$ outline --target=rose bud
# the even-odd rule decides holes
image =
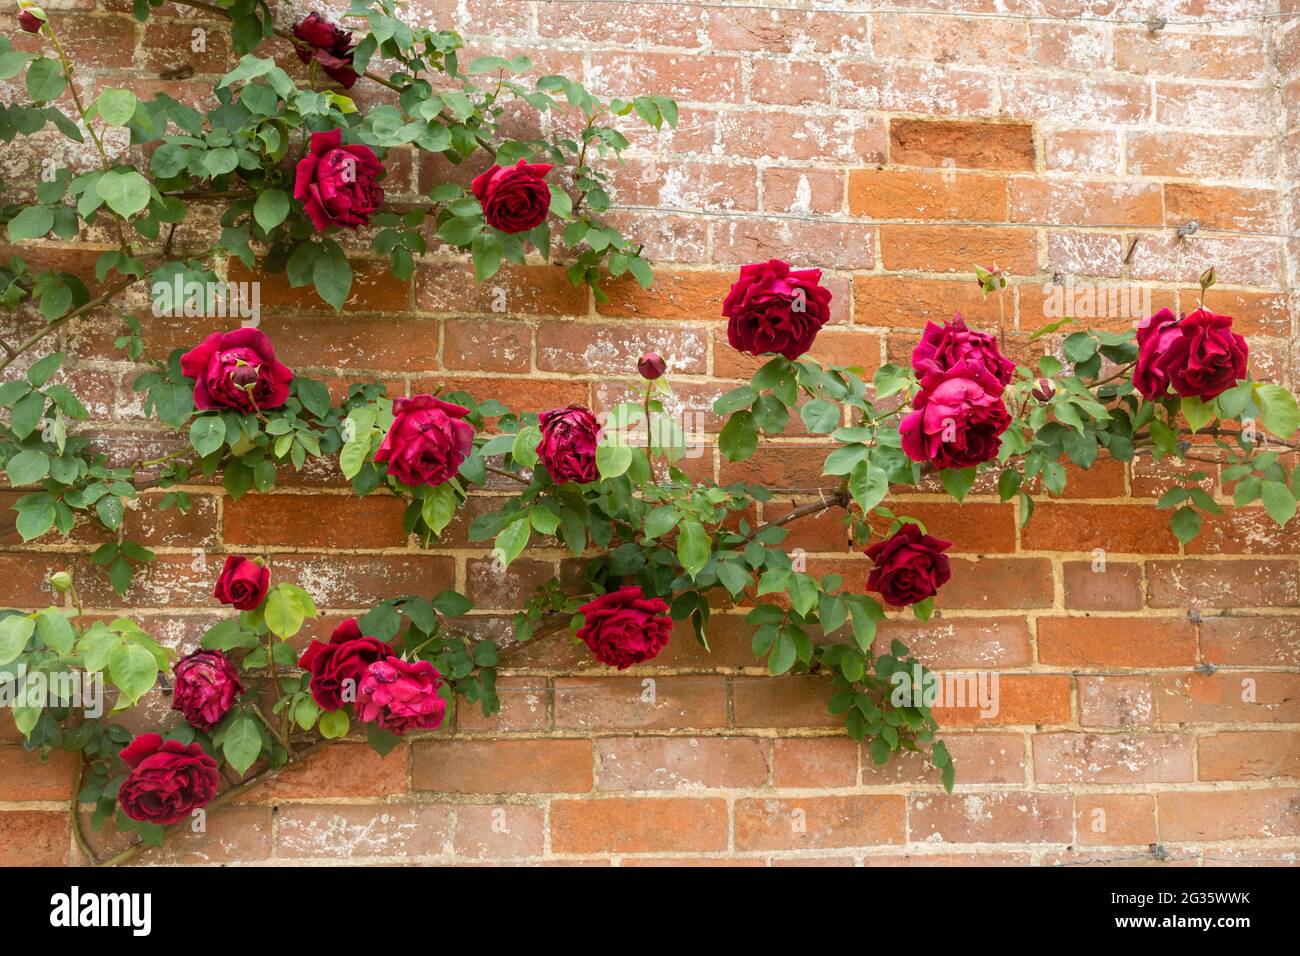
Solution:
[[[56,592],[61,594],[69,590],[74,582],[72,576],[69,572],[63,571],[52,573],[48,579],[50,585]]]
[[[236,698],[245,692],[245,688],[233,663],[222,652],[200,649],[181,659],[173,667],[175,678],[172,708],[181,712],[187,722],[198,729],[209,732],[216,727],[233,705]]]
[[[18,17],[18,21],[21,29],[28,33],[37,34],[46,21],[43,11],[38,7],[28,5],[21,9]]]
[[[230,605],[242,611],[251,610],[259,606],[266,596],[269,588],[269,569],[241,555],[232,555],[227,558],[214,588],[214,597],[222,603]]]
[[[642,377],[648,380],[654,380],[662,376],[666,370],[666,364],[664,360],[657,352],[647,352],[642,355],[637,364],[638,370]]]
[[[1055,388],[1051,381],[1045,378],[1039,378],[1031,392],[1034,398],[1041,403],[1048,403],[1055,394]]]

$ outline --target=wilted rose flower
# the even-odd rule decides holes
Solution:
[[[1154,401],[1167,395],[1170,387],[1180,397],[1198,397],[1208,402],[1246,377],[1248,346],[1242,337],[1231,330],[1233,319],[1199,308],[1178,321],[1169,309],[1164,309],[1140,323],[1137,331],[1138,359],[1133,375],[1134,385],[1145,398]]]
[[[294,44],[295,52],[302,63],[308,64],[315,60],[328,76],[349,90],[359,78],[353,66],[352,34],[312,13],[303,21],[293,26],[292,31],[295,37],[309,46]]]
[[[1053,384],[1048,378],[1039,378],[1030,392],[1036,400],[1042,403],[1048,403],[1056,392]]]
[[[362,635],[357,620],[349,617],[333,631],[329,643],[312,640],[298,661],[298,666],[311,673],[309,688],[315,701],[324,711],[338,710],[346,703],[354,701],[360,682],[372,663],[393,655],[393,647],[377,638]]]
[[[867,589],[881,594],[886,603],[896,607],[911,605],[935,595],[940,587],[951,578],[949,558],[943,553],[952,543],[922,533],[917,524],[905,523],[891,537],[868,547],[865,552],[873,560],[874,566],[868,577]]]
[[[582,405],[572,405],[565,408],[548,411],[539,416],[541,439],[536,449],[539,458],[556,483],[570,482],[585,483],[598,479],[596,452],[600,427],[594,415]]]
[[[966,362],[972,362],[981,366],[1004,386],[1009,384],[1014,374],[1016,364],[1002,355],[994,336],[969,329],[959,312],[950,323],[939,325],[928,322],[912,354],[912,364],[919,377],[932,373],[941,373]]]
[[[966,468],[995,458],[1000,446],[1000,437],[1010,425],[1011,417],[1002,398],[1003,385],[981,365],[968,362],[941,373],[932,373],[921,379],[921,389],[913,401],[913,411],[901,420],[899,427],[903,451],[914,461],[929,462],[940,468]]]
[[[196,409],[207,410],[229,408],[247,414],[278,408],[285,404],[294,372],[277,360],[274,348],[269,338],[258,328],[241,328],[226,333],[214,332],[181,358],[182,374],[195,380],[194,401]]]
[[[446,712],[446,702],[439,692],[443,682],[440,672],[428,661],[407,662],[395,656],[389,656],[372,664],[360,682],[355,710],[358,720],[367,723],[375,723],[382,729],[398,735],[413,729],[434,729],[442,723]]]
[[[255,609],[265,598],[269,588],[269,569],[241,555],[232,555],[227,557],[214,588],[214,597],[224,604],[229,604],[242,611]]]
[[[341,129],[312,133],[309,151],[296,166],[294,197],[303,202],[305,211],[319,233],[333,226],[353,229],[368,224],[370,215],[384,202],[384,191],[377,183],[384,173],[384,166],[371,148],[362,144],[343,145]]]
[[[598,661],[621,670],[656,657],[669,640],[673,623],[666,613],[669,606],[659,597],[646,598],[639,586],[627,586],[599,596],[578,609],[586,619],[576,636],[584,642]]]
[[[722,305],[722,314],[728,318],[728,341],[736,350],[753,355],[776,353],[794,361],[810,349],[818,332],[829,319],[830,292],[819,284],[821,273],[818,269],[792,271],[785,261],[774,259],[766,263],[744,265]]]
[[[196,742],[186,745],[174,740],[164,741],[158,733],[145,733],[136,737],[119,755],[132,769],[118,791],[118,800],[124,813],[133,820],[165,826],[179,821],[193,810],[207,804],[216,794],[220,781],[217,763]]]
[[[217,726],[245,689],[234,663],[219,651],[200,649],[177,661],[173,666],[175,678],[172,696],[172,709],[180,711],[188,723],[201,730],[210,731]]]
[[[424,394],[395,400],[393,404],[394,421],[376,453],[375,462],[387,462],[389,474],[408,486],[439,485],[455,475],[471,450],[474,432],[473,427],[463,419],[469,413],[467,408],[439,400],[431,395]]]
[[[470,188],[482,207],[487,224],[505,233],[516,233],[528,231],[543,222],[548,214],[551,196],[550,189],[544,178],[553,167],[548,164],[528,164],[522,159],[514,166],[508,167],[494,166],[473,179]]]

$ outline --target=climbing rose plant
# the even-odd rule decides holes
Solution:
[[[23,75],[29,101],[0,108],[0,139],[54,128],[96,150],[98,167],[61,170],[0,214],[11,242],[73,237],[92,226],[111,248],[98,257],[94,295],[78,277],[11,257],[0,270],[0,304],[44,319],[26,341],[4,344],[0,462],[18,497],[13,525],[26,542],[91,521],[113,536],[91,558],[120,594],[153,554],[124,534],[122,517],[144,488],[159,487],[158,508],[191,508],[185,486],[219,476],[231,499],[272,488],[281,470],[328,458],[361,496],[385,488],[406,500],[405,527],[427,545],[437,541],[468,498],[494,491],[467,531],[506,568],[532,544],[565,547],[584,567],[579,581],[541,585],[514,617],[514,642],[504,648],[476,634],[472,603],[458,592],[393,596],[295,655],[288,642],[318,613],[310,594],[255,555],[230,555],[213,581],[213,598],[231,610],[181,659],[128,618],[88,619],[70,572],[53,574],[54,606],[0,616],[0,662],[28,748],[80,754],[74,830],[84,847],[77,806],[88,803],[95,829],[111,818],[140,841],[107,862],[122,862],[274,770],[351,734],[385,754],[403,735],[441,727],[459,702],[497,713],[496,672],[520,646],[565,633],[605,665],[624,670],[656,659],[681,621],[707,649],[714,608],[746,604],[754,653],[772,674],[817,673],[828,676],[829,707],[881,765],[902,751],[925,751],[950,790],[956,773],[924,694],[925,669],[901,642],[877,639],[888,606],[928,621],[954,573],[943,532],[888,506],[890,488],[938,485],[959,502],[979,483],[1031,520],[1035,494],[1064,492],[1067,463],[1173,459],[1178,480],[1159,502],[1184,544],[1219,507],[1200,484],[1218,466],[1238,505],[1258,501],[1281,524],[1296,512],[1296,475],[1281,464],[1300,414],[1286,389],[1249,378],[1247,347],[1225,315],[1161,312],[1122,335],[1049,325],[1060,352],[1018,365],[996,337],[954,320],[925,327],[907,366],[885,365],[868,380],[862,369],[808,359],[833,300],[818,271],[777,260],[744,266],[720,308],[733,349],[768,359],[749,381],[716,400],[723,456],[742,462],[798,419],[826,445],[818,499],[758,525],[747,514],[775,492],[758,484],[697,482],[682,469],[688,437],[666,408],[668,363],[655,352],[641,357],[642,394],[598,417],[588,408],[521,409],[446,391],[390,400],[377,382],[351,384],[342,398],[278,360],[274,343],[256,327],[217,332],[159,359],[148,354],[141,321],[116,304],[135,286],[208,289],[230,258],[312,288],[338,310],[348,299],[353,269],[338,236],[362,230],[399,280],[408,278],[431,240],[467,252],[481,280],[533,248],[601,297],[605,275],[652,279],[639,247],[600,218],[610,205],[598,159],[617,156],[628,141],[609,123],[633,114],[656,127],[676,122],[676,105],[659,95],[604,102],[563,76],[524,82],[527,58],[483,57],[462,68],[456,34],[408,27],[388,0],[353,3],[354,32],[315,15],[277,29],[264,4],[238,0],[226,5],[190,4],[229,20],[239,65],[216,84],[217,107],[205,113],[160,93],[147,102],[113,88],[84,103],[52,20],[26,3],[18,25],[42,42],[38,53],[0,44],[0,80]],[[116,347],[151,368],[135,381],[147,413],[178,433],[176,450],[119,468],[75,426],[89,414],[70,386],[54,381],[65,356],[28,357],[54,330],[110,310],[123,324]],[[852,576],[810,573],[781,547],[790,523],[834,508],[871,564]],[[394,149],[460,160],[490,154],[470,188],[437,184],[420,203],[392,204],[382,186]],[[575,110],[581,131],[574,139],[511,141],[498,128],[506,108],[520,106],[542,113]],[[161,686],[180,718],[166,730],[132,734],[112,718]],[[72,705],[70,677],[104,679],[114,710],[101,718]],[[273,36],[288,42],[310,74],[305,85],[260,51]],[[395,102],[360,111],[347,92],[364,79],[389,89]],[[219,226],[179,230],[200,203],[224,206]],[[126,129],[138,162],[107,153],[104,135]],[[974,267],[987,295],[1005,285],[998,272]],[[209,248],[189,248],[177,235],[217,233]],[[68,91],[75,116],[53,105]]]

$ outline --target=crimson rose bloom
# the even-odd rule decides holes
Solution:
[[[722,314],[728,318],[728,341],[736,350],[753,355],[777,353],[794,360],[808,351],[821,327],[829,320],[830,291],[820,286],[821,271],[817,269],[792,271],[786,262],[774,259],[766,263],[745,265],[723,303]]]
[[[375,638],[361,635],[357,620],[350,618],[341,623],[333,632],[328,644],[312,640],[299,660],[298,665],[312,674],[309,685],[314,700],[325,711],[335,711],[344,706],[343,692],[345,681],[352,681],[353,699],[361,681],[371,664],[393,654],[393,648],[388,644]]]
[[[914,604],[936,594],[938,589],[951,578],[949,559],[942,552],[951,547],[951,543],[922,533],[917,524],[907,523],[888,539],[868,547],[865,552],[875,564],[868,577],[867,589],[881,594],[886,603],[898,607]]]
[[[293,26],[292,31],[295,37],[309,45],[311,49],[295,44],[294,48],[301,62],[307,64],[314,60],[319,63],[325,73],[348,90],[356,83],[358,76],[353,67],[351,41],[353,35],[313,13],[303,21]]]
[[[931,373],[942,373],[966,361],[971,361],[985,369],[1004,386],[1009,384],[1014,374],[1015,364],[1001,354],[995,336],[969,329],[958,312],[952,322],[941,326],[928,322],[918,343],[912,352],[912,364],[919,377]]]
[[[439,485],[453,477],[471,450],[474,431],[470,424],[462,420],[469,412],[466,408],[439,400],[427,393],[412,397],[396,399],[393,404],[394,421],[375,455],[375,462],[388,462],[388,473],[408,486]]]
[[[1002,398],[1003,386],[985,367],[968,361],[945,372],[927,374],[921,381],[921,389],[913,401],[913,411],[903,418],[899,426],[903,450],[913,461],[930,462],[940,468],[961,468],[973,466],[996,457],[1000,444],[1000,436],[1010,425],[1011,417]]]
[[[471,190],[482,206],[487,224],[503,232],[516,233],[528,231],[544,221],[548,212],[551,196],[550,189],[544,178],[553,167],[548,164],[528,164],[522,159],[513,167],[493,166],[472,180]]]
[[[198,729],[210,731],[219,723],[232,706],[236,698],[245,692],[245,688],[233,663],[221,652],[200,649],[176,662],[173,668],[175,676],[172,708],[181,712],[187,722]]]
[[[124,813],[131,819],[165,826],[177,822],[191,811],[208,803],[217,792],[220,780],[216,761],[204,752],[197,742],[185,745],[173,740],[164,741],[157,732],[138,735],[119,755],[132,769],[118,791],[118,799]]]
[[[226,560],[214,588],[214,597],[224,604],[229,604],[242,611],[253,610],[265,599],[269,586],[269,569],[241,555],[230,555]]]
[[[367,224],[370,216],[384,201],[384,191],[376,182],[384,174],[384,166],[371,148],[362,144],[342,145],[342,130],[312,133],[309,151],[296,167],[294,197],[303,202],[305,211],[318,232],[323,232],[332,225],[353,229]]]
[[[599,426],[593,414],[582,405],[571,405],[565,408],[552,410],[539,415],[541,439],[536,449],[537,454],[554,481],[558,483],[571,482],[585,483],[597,480],[596,452]]]
[[[427,661],[407,662],[395,656],[389,656],[372,664],[360,682],[355,709],[358,719],[367,723],[375,723],[382,729],[397,734],[413,729],[434,729],[442,723],[446,712],[446,700],[437,692],[443,682],[440,672]]]
[[[672,627],[671,618],[664,616],[669,606],[659,597],[646,598],[639,586],[627,586],[597,597],[579,609],[585,617],[585,624],[577,633],[577,637],[586,643],[595,658],[604,664],[621,669],[655,658],[668,641]]]
[[[1243,337],[1231,331],[1232,319],[1199,308],[1178,321],[1169,309],[1164,309],[1139,324],[1137,335],[1139,354],[1133,377],[1135,387],[1148,401],[1165,397],[1170,386],[1181,397],[1198,397],[1208,402],[1246,377],[1248,347]]]
[[[195,380],[194,402],[198,410],[231,408],[245,415],[284,406],[289,394],[289,384],[294,376],[290,369],[278,361],[271,340],[258,328],[241,328],[226,333],[216,332],[208,336],[197,346],[181,357],[182,374]]]

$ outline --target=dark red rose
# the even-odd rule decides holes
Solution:
[[[1041,403],[1046,403],[1050,401],[1055,393],[1055,388],[1052,382],[1046,378],[1039,378],[1032,389],[1031,392],[1034,398]]]
[[[950,323],[939,325],[927,322],[921,338],[912,353],[912,365],[919,377],[932,373],[942,373],[968,360],[984,367],[1003,386],[1009,384],[1014,374],[1016,364],[1002,355],[994,336],[969,329],[959,312]]]
[[[535,450],[554,481],[558,483],[571,482],[583,483],[595,481],[599,477],[596,462],[596,452],[600,427],[594,415],[582,405],[571,405],[565,408],[544,412],[539,416],[541,439]]]
[[[288,367],[277,361],[274,348],[269,338],[257,328],[241,328],[226,333],[216,332],[208,336],[197,346],[181,357],[182,374],[195,380],[194,403],[198,410],[231,409],[247,415],[284,406],[289,394],[289,384],[295,375]]]
[[[745,265],[723,303],[722,314],[728,318],[728,341],[736,350],[753,355],[778,353],[793,361],[810,349],[818,332],[829,319],[830,291],[819,285],[821,273],[818,269],[792,271],[786,262],[774,259],[766,263]]]
[[[216,761],[204,752],[197,742],[185,745],[173,740],[164,741],[158,733],[145,733],[136,737],[119,755],[132,769],[118,791],[118,800],[126,816],[134,820],[166,826],[179,821],[193,810],[204,806],[216,795],[220,780]]]
[[[269,569],[241,555],[232,555],[227,557],[214,589],[214,597],[222,603],[231,605],[242,611],[252,610],[259,606],[266,596],[269,588]]]
[[[1208,402],[1246,377],[1248,346],[1242,337],[1231,330],[1233,319],[1199,308],[1178,321],[1169,309],[1164,309],[1140,323],[1137,332],[1138,358],[1133,377],[1135,387],[1147,400],[1157,400],[1167,395],[1170,387],[1181,397],[1198,397]]]
[[[503,232],[516,233],[528,231],[544,221],[548,213],[551,197],[550,188],[544,179],[553,166],[546,164],[528,164],[522,158],[514,167],[503,167],[495,165],[474,179],[471,184],[472,191],[482,207],[487,224]]]
[[[388,473],[408,486],[439,485],[453,477],[471,450],[474,431],[472,426],[462,419],[469,413],[467,408],[438,400],[431,395],[423,394],[408,398],[397,398],[393,404],[394,421],[376,453],[375,462],[388,462]]]
[[[624,669],[656,657],[669,640],[673,623],[667,615],[668,605],[658,597],[646,598],[639,586],[627,586],[597,597],[579,609],[585,617],[584,626],[578,630],[577,637],[586,643],[595,658],[606,665]]]
[[[371,148],[362,144],[342,145],[342,130],[312,133],[309,151],[296,166],[294,197],[303,202],[305,211],[318,232],[323,232],[332,226],[354,229],[367,224],[370,216],[384,202],[384,191],[377,183],[384,173],[384,166]]]
[[[446,702],[439,692],[443,682],[440,672],[427,661],[407,662],[395,656],[389,656],[372,664],[360,682],[355,710],[358,720],[376,724],[382,729],[398,735],[413,729],[432,729],[441,725],[446,713]]]
[[[46,21],[43,15],[39,15],[32,9],[22,9],[18,16],[18,21],[21,29],[27,32],[34,34],[38,33]]]
[[[973,466],[996,457],[1000,444],[1000,436],[1010,425],[1011,417],[1002,398],[1003,386],[986,368],[973,362],[968,362],[941,373],[932,373],[921,379],[921,389],[913,401],[913,410],[901,420],[899,427],[903,450],[913,461],[930,462],[940,468],[961,468]]]
[[[293,26],[292,31],[294,36],[309,46],[294,44],[295,50],[301,62],[307,64],[314,60],[319,63],[325,73],[348,90],[356,83],[358,76],[353,67],[351,41],[353,35],[313,13],[303,21]]]
[[[350,618],[341,623],[333,632],[328,644],[312,640],[298,661],[299,666],[312,674],[309,687],[315,702],[326,711],[338,710],[346,703],[355,701],[358,687],[370,665],[393,654],[393,648],[388,644],[375,638],[362,635],[356,619]]]
[[[200,649],[177,661],[173,668],[175,676],[172,708],[181,712],[187,722],[198,729],[210,731],[218,724],[245,690],[235,665],[222,652]]]
[[[868,576],[867,589],[879,593],[888,605],[897,607],[908,606],[933,596],[951,577],[949,560],[943,552],[951,547],[951,543],[922,533],[917,525],[907,522],[892,537],[868,547],[865,552],[873,560],[874,566]]]
[[[655,380],[662,376],[666,370],[666,364],[664,360],[657,352],[645,352],[638,361],[638,370],[641,376],[648,380]]]

